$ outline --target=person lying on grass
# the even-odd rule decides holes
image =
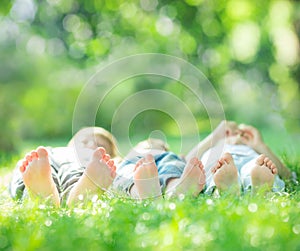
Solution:
[[[227,191],[238,194],[242,191],[250,191],[255,192],[262,188],[268,191],[283,191],[285,187],[285,182],[281,179],[288,179],[292,178],[292,173],[271,150],[264,142],[258,129],[252,126],[243,124],[239,125],[232,121],[222,121],[216,129],[206,138],[197,145],[185,158],[188,160],[194,157],[200,157],[204,164],[207,179],[205,192],[211,194],[216,188],[219,193]]]
[[[39,197],[43,199],[49,198],[53,204],[58,206],[62,203],[66,203],[67,199],[71,200],[83,185],[88,187],[87,176],[82,177],[84,172],[91,172],[96,180],[106,174],[107,168],[110,174],[105,178],[106,186],[110,185],[109,177],[114,177],[116,168],[114,163],[114,159],[118,159],[117,154],[117,150],[115,140],[111,133],[100,127],[87,127],[78,131],[72,138],[66,147],[57,147],[53,148],[49,147],[39,147],[26,155],[25,158],[19,161],[16,168],[13,173],[12,179],[10,183],[9,190],[12,198],[20,200],[26,197]],[[92,173],[98,169],[88,166],[94,159],[98,159],[99,164],[101,160],[101,167],[99,167],[99,173]],[[106,150],[102,150],[104,146]],[[102,147],[100,151],[99,147]]]

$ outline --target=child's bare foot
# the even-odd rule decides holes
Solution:
[[[75,201],[79,200],[79,195],[85,196],[86,195],[90,195],[97,194],[106,190],[112,183],[116,175],[116,167],[113,160],[111,160],[109,155],[108,155],[103,147],[98,147],[94,152],[91,160],[87,166],[85,171],[76,184],[72,189],[67,200],[67,205],[71,205]]]
[[[146,155],[146,156],[139,161],[137,163],[134,170],[134,184],[136,187],[137,192],[139,196],[139,198],[143,199],[157,197],[161,195],[161,190],[158,175],[158,170],[154,160],[153,155],[149,154]]]
[[[166,194],[175,195],[190,193],[191,193],[195,196],[196,196],[203,190],[206,180],[206,178],[204,168],[202,162],[195,157],[194,157],[187,163],[183,172],[180,178],[171,180],[168,183],[166,191]]]
[[[218,162],[214,168],[213,166],[212,173],[215,173],[214,174],[213,178],[217,188],[220,193],[227,191],[238,195],[240,194],[240,188],[238,180],[238,172],[231,154],[227,153],[224,153],[220,160]]]
[[[59,206],[60,204],[59,194],[55,184],[52,178],[51,171],[51,167],[49,161],[48,154],[47,150],[43,147],[38,147],[37,150],[31,152],[31,153],[27,154],[20,167],[19,168],[22,174],[24,183],[29,192],[31,196],[38,197],[43,199],[50,198],[54,205]]]
[[[258,189],[264,187],[268,190],[270,191],[272,189],[274,181],[275,175],[276,173],[277,175],[277,168],[269,158],[262,154],[257,159],[255,165],[252,170],[251,172],[252,188],[254,192]]]

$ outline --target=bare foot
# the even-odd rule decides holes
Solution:
[[[251,172],[252,188],[254,192],[258,189],[264,187],[268,190],[270,191],[272,189],[274,181],[275,175],[276,173],[277,175],[277,168],[269,158],[262,154],[257,159],[255,165],[252,170]]]
[[[223,155],[216,165],[216,166],[213,167],[212,172],[214,174],[213,178],[217,188],[220,193],[224,192],[228,192],[239,195],[240,193],[240,186],[238,180],[238,172],[231,154],[227,153],[224,153]]]
[[[134,170],[134,184],[136,187],[137,192],[139,196],[139,198],[143,199],[157,197],[161,195],[161,190],[158,175],[158,170],[154,160],[153,155],[149,154],[147,154],[144,158],[140,159],[137,163]]]
[[[190,193],[191,193],[195,196],[197,196],[203,189],[205,184],[206,178],[204,168],[202,162],[195,157],[194,157],[187,163],[183,172],[180,178],[171,180],[168,182],[166,194],[175,195]]]
[[[31,196],[40,198],[45,199],[50,198],[54,205],[59,206],[60,204],[59,194],[55,184],[52,178],[51,171],[51,167],[49,161],[48,154],[47,150],[43,147],[38,147],[37,150],[31,152],[31,153],[27,154],[20,167],[19,168],[22,174],[24,183],[29,192]]]
[[[112,183],[116,175],[116,167],[113,160],[111,160],[109,155],[108,155],[103,147],[98,147],[94,152],[92,156],[91,160],[87,166],[85,171],[76,184],[71,190],[67,200],[67,205],[71,205],[71,204],[79,199],[79,195],[85,196],[88,195],[94,195],[99,193],[103,193]]]

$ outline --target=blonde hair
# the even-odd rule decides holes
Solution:
[[[169,147],[167,143],[160,139],[152,138],[147,138],[149,139],[139,142],[134,148],[137,150],[141,150],[154,149],[168,151],[169,149]]]
[[[117,148],[116,141],[113,135],[108,131],[101,127],[87,127],[80,129],[71,139],[68,144],[69,147],[74,147],[75,141],[80,140],[80,138],[91,139],[95,141],[97,146],[102,146],[97,142],[102,139],[104,139],[109,145],[110,149],[106,149],[108,154],[112,157],[116,157],[117,155]]]

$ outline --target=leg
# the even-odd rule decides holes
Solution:
[[[265,188],[270,191],[272,189],[274,181],[275,175],[276,173],[277,175],[277,168],[269,158],[262,154],[257,158],[254,166],[251,171],[251,177],[253,193],[254,192],[261,188]]]
[[[166,194],[175,195],[183,194],[187,193],[191,193],[195,196],[196,196],[203,190],[205,183],[205,179],[206,179],[205,175],[204,168],[201,161],[194,157],[187,163],[181,176],[179,179],[175,179],[169,180],[169,181],[166,188]]]
[[[116,175],[116,168],[113,161],[110,157],[106,152],[104,148],[100,147],[94,151],[91,160],[87,166],[85,171],[76,184],[72,189],[67,200],[67,205],[69,206],[78,200],[80,195],[84,196],[98,194],[99,192],[102,193],[112,184],[112,182]]]
[[[45,199],[49,197],[55,206],[60,206],[60,201],[59,194],[55,184],[52,178],[51,171],[51,167],[49,161],[48,154],[47,150],[43,147],[38,147],[36,151],[33,151],[25,157],[22,164],[19,169],[22,174],[23,179],[25,186],[28,190],[31,196],[37,197]]]
[[[157,197],[161,195],[161,190],[158,175],[158,170],[154,160],[153,155],[149,154],[144,157],[139,161],[137,163],[135,167],[134,174],[133,179],[134,177],[134,185],[131,189],[132,192],[136,191],[138,195],[139,198],[144,199],[153,197]]]
[[[239,195],[240,193],[240,186],[238,180],[238,172],[233,160],[232,156],[228,153],[224,153],[220,160],[218,162],[215,167],[213,167],[212,171],[214,174],[213,179],[219,192],[221,193],[227,191],[231,193]]]

